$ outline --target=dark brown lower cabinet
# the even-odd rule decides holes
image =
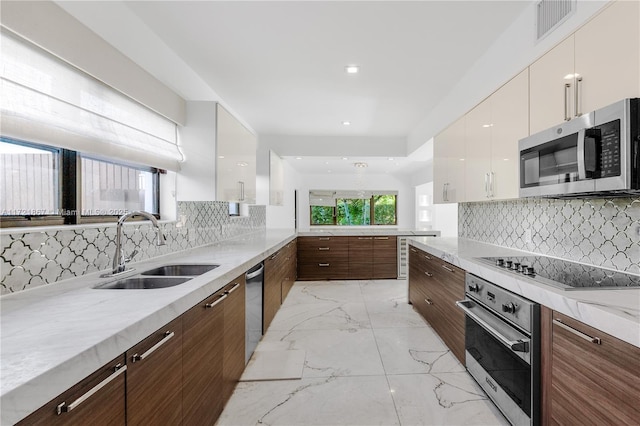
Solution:
[[[295,239],[289,243],[285,247],[285,275],[284,279],[282,283],[281,302],[285,302],[284,301],[297,278],[297,246]]]
[[[125,425],[126,421],[125,406],[125,378],[126,370],[124,356],[120,356],[107,364],[18,423],[20,425],[54,426],[58,425],[83,426],[93,424],[97,424],[113,426]]]
[[[160,329],[126,352],[127,362],[126,397],[127,425],[182,425],[183,414],[182,407],[183,370],[182,343],[182,316]]]
[[[281,305],[282,297],[283,263],[281,260],[283,256],[282,251],[278,251],[277,253],[271,256],[264,261],[263,303],[263,334],[266,332],[271,322],[275,316]]]
[[[465,271],[438,258],[414,247],[409,248],[409,301],[414,307],[434,329],[457,358],[464,364],[465,360],[464,338],[465,330],[465,319],[463,311],[457,308],[455,302],[464,299],[465,281]]]
[[[541,313],[542,351],[542,395],[543,425],[629,425],[638,424],[640,419],[640,348],[620,340],[599,330],[543,306]]]
[[[223,302],[224,316],[224,320],[222,360],[222,407],[228,401],[245,368],[245,276],[244,274],[234,280],[223,289],[228,296]]]
[[[224,288],[192,308],[183,315],[183,373],[182,390],[183,424],[213,424],[223,410],[223,341],[225,312],[224,307],[227,297]]]

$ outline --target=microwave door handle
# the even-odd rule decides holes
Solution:
[[[586,179],[585,154],[585,131],[586,130],[582,129],[578,132],[577,151],[578,178],[581,181]]]

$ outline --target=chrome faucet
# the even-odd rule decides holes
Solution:
[[[122,226],[126,220],[134,216],[140,215],[150,220],[157,233],[156,240],[156,245],[159,246],[165,245],[165,236],[163,235],[156,218],[150,213],[143,211],[135,211],[125,214],[120,217],[117,223],[116,236],[116,247],[113,262],[112,272],[109,274],[105,274],[102,276],[111,276],[128,271],[126,268],[126,263],[130,261],[139,251],[134,250],[129,257],[125,257],[122,245],[123,245],[123,233]]]

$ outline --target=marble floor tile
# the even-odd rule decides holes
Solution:
[[[385,376],[357,377],[339,377],[331,376],[324,378],[313,378],[296,381],[240,382],[216,424],[220,426],[267,425],[323,425],[332,426],[349,425],[353,426],[390,425],[398,425],[399,423]]]
[[[374,302],[388,301],[393,302],[406,303],[408,299],[408,285],[406,280],[369,280],[360,282],[361,293],[365,302],[375,301]]]
[[[321,302],[331,302],[339,304],[351,302],[364,302],[359,284],[355,282],[341,281],[336,282],[332,281],[330,282],[300,282],[296,283],[287,296],[285,300],[286,304],[303,304]]]
[[[289,349],[298,349],[306,351],[306,359],[302,377],[353,376],[384,375],[384,371],[373,333],[371,329],[351,329],[349,330],[318,330],[270,331],[262,338],[265,342],[274,340],[290,342]]]
[[[387,376],[393,397],[396,409],[402,425],[508,425],[508,422],[467,373],[437,373],[431,374],[392,375]]]
[[[464,366],[457,360],[431,327],[416,327],[414,328],[392,328],[374,329],[374,333],[383,364],[384,369],[386,374],[407,374],[449,372],[465,372]]]
[[[268,330],[300,330],[323,329],[347,329],[370,328],[371,325],[365,304],[361,301],[359,302],[337,303],[324,301],[322,302],[299,304],[286,300],[274,318]]]
[[[412,306],[405,301],[400,301],[396,302],[390,301],[378,301],[380,302],[368,301],[366,306],[372,328],[405,327],[428,327],[428,325],[422,317],[414,310]]]
[[[298,379],[302,378],[303,369],[306,355],[304,350],[262,350],[254,352],[245,369],[240,380],[241,381],[283,380]]]

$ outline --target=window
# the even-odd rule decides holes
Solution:
[[[137,166],[105,160],[69,150],[28,143],[7,138],[0,138],[0,161],[2,165],[0,176],[0,207],[2,218],[1,227],[66,224],[113,221],[123,213],[136,210],[145,210],[159,217],[159,176],[163,171],[152,167]]]
[[[360,192],[350,191],[344,191],[340,194],[334,193],[327,195],[326,191],[310,191],[310,225],[319,225],[359,226],[364,225],[397,225],[396,194],[372,194],[367,197]]]

